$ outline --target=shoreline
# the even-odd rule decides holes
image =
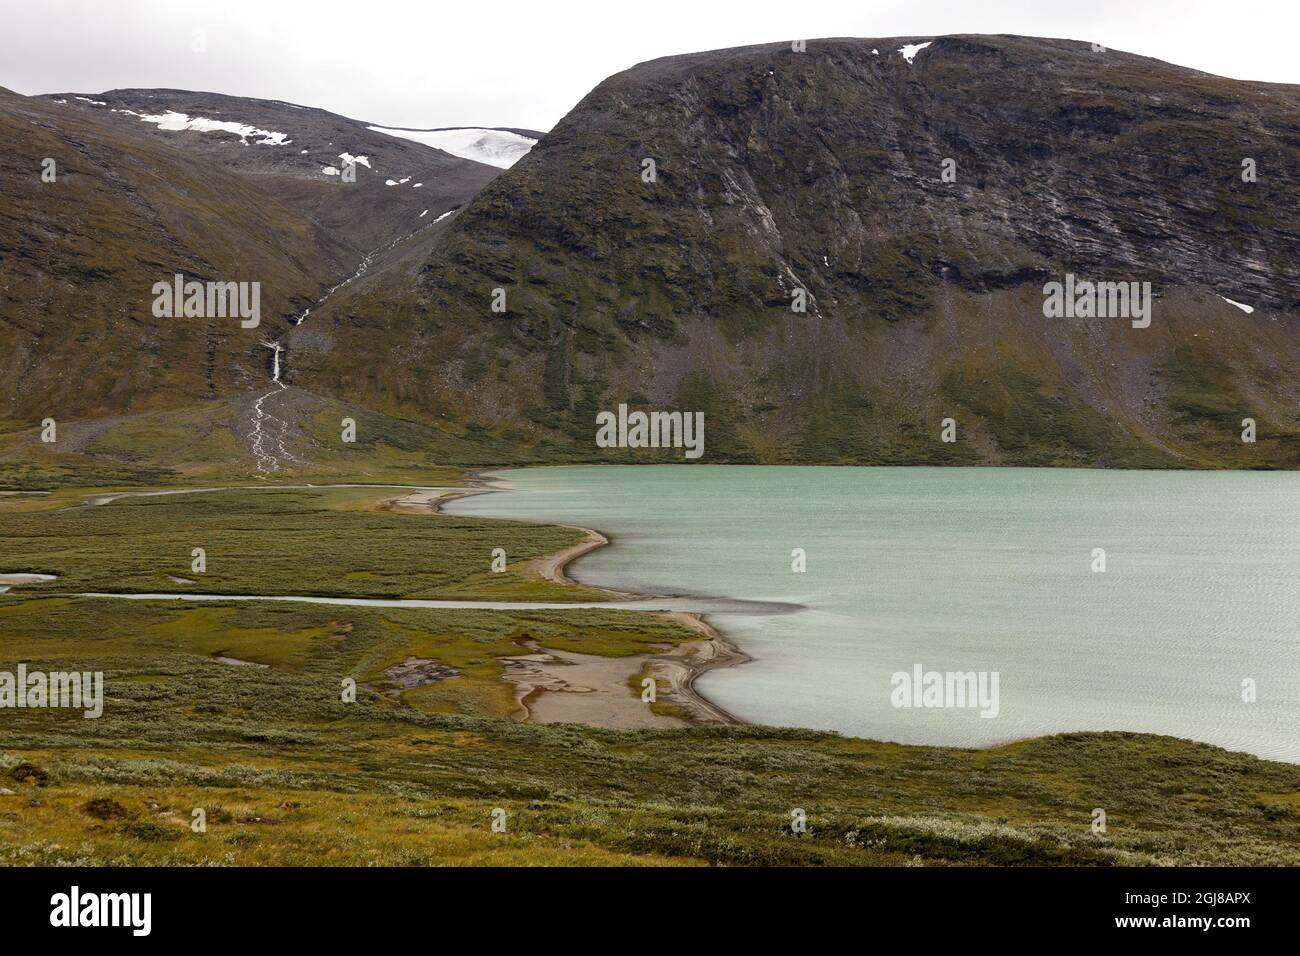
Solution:
[[[649,595],[649,600],[669,599],[678,605],[672,608],[630,608],[646,613],[677,620],[700,631],[706,638],[677,646],[669,653],[638,654],[637,659],[681,668],[680,676],[670,682],[682,697],[698,706],[700,715],[715,712],[719,718],[699,717],[698,723],[721,721],[742,725],[749,723],[717,707],[694,687],[694,682],[706,671],[754,659],[732,644],[705,619],[709,613],[732,613],[731,607],[719,606],[701,613],[681,607],[685,602],[718,600],[696,595],[678,599],[663,595]],[[493,479],[467,472],[465,485],[422,485],[365,483],[342,483],[331,485],[247,485],[224,488],[170,488],[162,493],[175,493],[234,490],[266,490],[333,487],[400,490],[408,493],[400,497],[376,497],[369,500],[381,509],[390,509],[405,498],[420,497],[395,510],[428,515],[439,513],[443,501],[503,489],[483,486]],[[1292,758],[1176,733],[1112,728],[1084,728],[1018,735],[980,744],[903,741],[877,736],[859,738],[911,747],[946,747],[964,750],[992,750],[1020,743],[1073,734],[1128,733],[1160,736],[1246,754],[1261,760],[1290,764],[1298,761]],[[362,598],[357,599],[280,595],[95,593],[71,594],[59,591],[39,591],[40,596],[65,597],[69,596],[145,600],[239,601],[243,600],[298,601],[384,606],[384,599]],[[567,564],[611,540],[597,530],[581,528],[602,540],[598,542],[585,541],[555,554],[532,560],[552,562],[563,580],[555,583],[573,583],[612,594],[639,598],[643,595],[583,584],[567,575]],[[781,613],[801,609],[800,605],[746,601],[761,613]],[[112,494],[112,500],[125,495],[161,493],[157,492],[97,492],[91,498]],[[640,703],[629,682],[622,688],[625,701]],[[565,610],[583,607],[583,603],[548,605],[547,609]],[[699,648],[720,654],[690,655],[686,648]],[[684,727],[695,721],[677,720],[669,722]],[[606,726],[602,722],[577,720],[596,727]],[[80,507],[93,506],[90,500],[82,498]],[[418,603],[393,600],[392,606]],[[603,659],[630,662],[633,657]],[[418,602],[428,604],[455,602]]]
[[[627,682],[644,673],[668,685],[656,691],[657,701],[674,705],[686,715],[681,721],[667,716],[662,721],[646,721],[646,725],[742,724],[747,723],[713,702],[695,688],[695,681],[707,671],[744,664],[752,659],[708,621],[703,613],[680,611],[643,612],[684,625],[700,634],[700,639],[679,644],[664,651],[605,660],[626,661],[628,666],[623,684],[629,700],[640,707],[640,701]],[[516,696],[521,711],[518,720],[540,722],[553,722],[538,719],[539,699],[549,688],[552,694],[575,685],[569,678],[584,679],[593,668],[592,664],[583,672],[579,655],[534,649],[533,654],[501,659],[522,672],[508,678],[520,689]],[[561,586],[582,586],[623,600],[650,600],[666,596],[634,592],[582,582],[567,574],[568,564],[610,543],[610,538],[596,529],[574,525],[558,525],[584,533],[584,540],[559,552],[531,560],[529,569],[541,578]],[[424,489],[390,502],[393,509],[407,513],[440,514],[444,501],[495,492],[500,489],[489,486],[465,489]],[[596,726],[611,726],[610,721],[576,720]],[[488,482],[487,476],[473,474],[472,480]],[[594,710],[595,707],[562,709],[567,714],[574,710]],[[578,666],[579,672],[558,674],[559,669],[570,672]]]
[[[634,592],[581,583],[567,574],[570,562],[610,543],[609,537],[594,529],[571,525],[556,525],[580,532],[584,539],[560,551],[531,559],[525,567],[536,577],[562,587],[583,587],[616,601],[672,601],[677,607],[631,609],[685,626],[701,636],[675,645],[651,645],[656,649],[624,656],[599,656],[529,647],[530,654],[501,657],[504,681],[516,684],[517,719],[538,723],[568,722],[609,729],[663,729],[705,724],[741,724],[745,722],[708,699],[695,688],[695,681],[707,671],[751,660],[705,619],[706,612],[680,608],[692,599]],[[373,499],[376,510],[436,517],[446,501],[500,489],[472,485],[440,486],[339,484],[332,487],[386,488],[405,493]],[[352,599],[290,595],[249,595],[87,592],[78,596],[142,600],[254,600],[368,604],[376,599]],[[103,506],[132,495],[203,493],[229,490],[206,487],[95,494],[84,498],[72,508]],[[651,705],[642,701],[634,685],[637,678],[654,678],[657,698]],[[556,611],[607,606],[597,602],[553,604]],[[260,486],[249,489],[331,487],[303,485]],[[503,611],[519,602],[502,601]],[[471,601],[474,606],[492,601]],[[653,704],[668,705],[656,711]]]
[[[647,613],[695,630],[701,637],[653,652],[617,657],[600,657],[530,648],[529,654],[501,658],[505,671],[502,678],[516,685],[517,719],[539,723],[572,722],[613,729],[747,723],[704,696],[694,685],[699,677],[711,670],[742,664],[752,659],[706,620],[705,613],[682,610],[643,610]],[[378,509],[413,515],[437,516],[446,501],[502,490],[490,475],[468,471],[463,485],[413,485],[356,483],[259,485],[137,490],[94,493],[61,510],[103,506],[124,497],[215,492],[240,488],[263,490],[341,487],[399,490],[406,494],[378,500]],[[542,579],[563,587],[580,586],[621,601],[669,599],[668,595],[648,594],[583,583],[566,573],[570,563],[610,543],[610,538],[596,529],[573,525],[556,525],[583,533],[583,540],[558,552],[530,560],[528,570]],[[669,705],[670,713],[656,712],[636,695],[632,682],[642,675],[656,680],[656,702]],[[240,595],[205,595],[203,599],[241,599]],[[149,598],[154,596],[93,594],[86,596]],[[555,706],[558,695],[565,697],[565,706]]]

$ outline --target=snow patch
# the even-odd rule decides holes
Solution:
[[[907,44],[897,49],[901,53],[908,64],[912,64],[917,54],[922,50],[930,46],[933,41],[929,41],[919,44]]]
[[[292,142],[285,133],[265,130],[237,122],[216,120],[202,117],[191,118],[186,114],[172,111],[163,114],[151,115],[134,114],[142,121],[156,124],[160,130],[169,131],[226,132],[237,134],[246,146],[248,137],[257,137],[256,142],[262,145],[286,145]]]
[[[106,102],[94,100],[90,98],[82,96],[76,96],[75,99],[99,106],[107,106]]]
[[[332,166],[324,166],[321,171],[323,174],[331,176],[336,176],[340,174],[340,170]]]
[[[1219,297],[1224,301],[1233,306],[1241,310],[1247,314],[1251,314],[1255,311],[1254,307],[1235,301],[1220,295]]]
[[[367,156],[354,156],[344,151],[337,156],[346,164],[357,163],[365,166],[368,168],[372,168],[369,160]]]
[[[482,128],[461,128],[431,131],[390,128],[370,126],[370,130],[399,138],[411,140],[446,152],[459,157],[507,169],[528,153],[537,141],[522,135],[505,131]]]

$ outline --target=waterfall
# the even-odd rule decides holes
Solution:
[[[280,357],[284,347],[278,342],[263,342],[264,347],[274,350],[272,383],[280,384],[281,368]]]

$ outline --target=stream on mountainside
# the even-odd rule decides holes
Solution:
[[[250,437],[250,444],[259,479],[280,470],[282,460],[301,465],[305,463],[285,446],[291,424],[286,417],[272,413],[265,407],[267,400],[288,390],[289,386],[282,380],[287,364],[288,349],[283,340],[288,333],[302,324],[306,318],[339,291],[364,275],[377,257],[443,221],[458,209],[454,208],[445,212],[432,221],[365,254],[354,273],[336,284],[291,319],[292,327],[277,338],[260,343],[273,352],[271,375],[272,388],[253,401]]]

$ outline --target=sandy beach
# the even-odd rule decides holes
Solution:
[[[389,510],[411,514],[434,515],[438,514],[443,501],[454,498],[486,493],[488,489],[478,489],[470,487],[436,487],[434,488],[420,488],[400,497],[388,500],[382,505]]]
[[[516,685],[517,719],[538,723],[572,722],[616,729],[670,728],[699,723],[740,723],[738,719],[697,693],[694,682],[708,670],[742,663],[749,659],[697,613],[665,612],[656,615],[680,623],[700,633],[700,639],[665,648],[661,653],[612,657],[548,650],[529,644],[530,653],[503,658],[505,679]],[[529,570],[541,578],[563,586],[579,584],[565,572],[570,562],[609,543],[609,538],[594,529],[564,524],[585,535],[582,541],[557,553],[532,560]],[[458,497],[490,493],[492,489],[451,487],[419,489],[385,503],[385,507],[405,514],[438,515],[443,502]],[[657,679],[657,702],[672,705],[672,713],[655,713],[629,682],[639,674]],[[637,599],[649,596],[591,585],[582,585],[622,599]]]
[[[656,615],[685,625],[700,633],[700,639],[667,648],[662,653],[613,658],[569,652],[544,651],[508,660],[506,677],[519,687],[520,718],[540,723],[575,722],[620,729],[682,726],[693,723],[739,723],[736,718],[695,692],[694,683],[699,675],[710,669],[742,663],[749,658],[732,645],[700,615],[688,612],[666,612]],[[570,562],[609,543],[608,537],[593,529],[565,524],[585,534],[584,540],[566,550],[532,561],[532,568],[539,576],[559,584],[577,584],[565,571]],[[657,679],[657,702],[673,704],[682,717],[654,713],[629,684],[631,677],[643,674]],[[614,589],[585,585],[626,600],[648,596]]]

